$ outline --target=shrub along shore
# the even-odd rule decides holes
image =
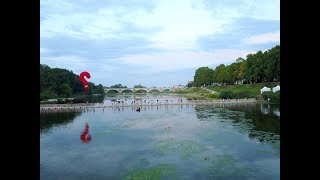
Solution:
[[[201,100],[224,99],[240,99],[253,98],[259,101],[266,101],[270,103],[280,103],[280,90],[274,93],[275,92],[263,92],[261,95],[260,90],[261,88],[266,87],[272,88],[281,84],[278,82],[274,82],[270,83],[257,83],[253,84],[233,85],[222,86],[206,87],[192,87],[181,90],[176,92],[176,93],[181,94],[185,96],[190,100]]]

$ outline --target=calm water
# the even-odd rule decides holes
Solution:
[[[256,104],[241,105],[218,105],[214,106],[186,105],[166,105],[143,107],[139,113],[130,107],[111,108],[90,110],[85,112],[55,113],[42,113],[40,121],[40,176],[42,180],[51,179],[166,179],[280,179],[280,106]],[[177,100],[178,97],[164,96],[155,98],[162,99]],[[103,103],[111,103],[110,98]],[[156,97],[141,97],[151,99]],[[124,97],[130,100],[133,97]]]

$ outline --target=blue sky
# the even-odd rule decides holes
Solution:
[[[77,75],[84,71],[88,71],[91,75],[89,82],[109,86],[120,83],[129,87],[140,84],[145,86],[170,87],[176,85],[186,85],[188,81],[192,80],[197,68],[207,66],[213,69],[220,64],[230,65],[239,57],[245,58],[247,54],[270,49],[276,45],[280,45],[280,0],[257,1],[251,0],[128,0],[124,1],[110,0],[40,0],[40,63],[55,67],[71,70]]]

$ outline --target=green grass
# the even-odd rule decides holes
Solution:
[[[195,87],[191,87],[193,88],[189,88],[178,91],[175,93],[182,94],[188,98],[188,99],[201,100],[208,100],[213,98],[209,96],[212,94],[208,91],[201,88]]]
[[[247,98],[252,98],[260,94],[260,89],[264,87],[265,86],[271,88],[276,87],[274,86],[281,84],[277,82],[278,83],[260,83],[252,84],[236,85],[218,86],[212,87],[208,87],[208,89],[213,90],[220,93],[221,92],[225,91],[229,91],[235,93],[240,93],[244,92],[248,94],[250,96]]]
[[[222,94],[226,94],[226,92],[233,94],[233,96],[242,98],[246,97],[249,98],[253,98],[260,94],[260,89],[264,87],[265,86],[271,88],[275,87],[275,86],[280,84],[279,82],[276,82],[272,83],[258,83],[254,84],[234,85],[220,86],[208,87],[207,89],[217,92],[213,94],[208,91],[201,88],[195,87],[189,88],[182,90],[178,91],[177,93],[185,95],[188,99],[192,99],[197,100],[197,99],[202,100],[216,99],[220,98],[220,92],[222,96]]]

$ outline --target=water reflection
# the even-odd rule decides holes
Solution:
[[[259,140],[260,142],[265,141],[272,141],[272,142],[280,140],[280,122],[279,118],[275,112],[279,111],[276,105],[266,105],[255,104],[251,105],[234,105],[230,106],[222,105],[224,107],[216,106],[201,106],[197,105],[195,108],[196,114],[200,121],[219,121],[225,123],[227,127],[232,122],[232,126],[236,127],[240,131],[247,132],[249,137],[253,139]]]
[[[279,105],[262,104],[261,104],[260,103],[260,108],[261,112],[265,115],[274,115],[280,117],[280,109]]]
[[[103,104],[109,106],[118,106],[137,105],[155,105],[160,104],[158,105],[169,104],[177,104],[184,103],[188,100],[186,98],[176,94],[155,95],[150,94],[142,94],[138,95],[134,95],[116,96],[111,96],[113,97],[107,96],[105,98]]]
[[[74,120],[75,118],[81,114],[81,112],[64,112],[62,113],[40,113],[40,134],[45,133],[49,133],[51,128],[58,126],[63,126],[68,124]]]
[[[81,142],[85,144],[88,144],[91,140],[92,139],[90,134],[89,133],[89,127],[88,123],[86,123],[85,128],[81,134],[80,137]]]
[[[52,128],[52,132],[47,136],[41,136],[40,157],[40,179],[89,179],[123,179],[127,178],[142,179],[209,179],[215,178],[220,179],[279,179],[280,143],[267,142],[258,144],[255,139],[267,140],[271,139],[275,140],[279,139],[280,128],[279,117],[272,114],[264,114],[261,110],[261,104],[244,104],[232,105],[224,104],[204,106],[192,104],[180,104],[172,105],[169,100],[169,104],[143,106],[131,106],[103,108],[82,108],[81,118],[77,118],[73,121],[75,114],[66,120],[64,124],[68,124],[68,132],[64,127]],[[176,177],[172,175],[161,175],[161,172],[176,172]],[[172,164],[177,171],[170,170],[169,166],[163,166],[160,164]],[[271,105],[264,108],[277,109]],[[49,116],[44,113],[42,121]],[[136,111],[137,107],[141,107],[141,112]],[[60,123],[52,125],[52,127],[59,126]],[[45,122],[52,122],[48,118]],[[63,114],[54,114],[58,116]]]

